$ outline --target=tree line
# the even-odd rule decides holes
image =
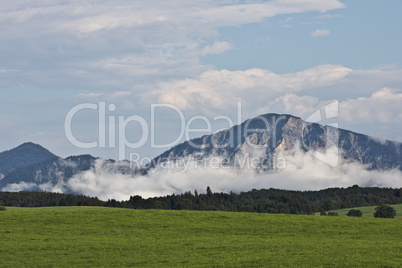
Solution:
[[[385,204],[397,204],[402,203],[402,188],[398,189],[371,187],[360,187],[356,185],[346,188],[333,188],[317,191],[294,191],[274,189],[264,189],[258,190],[254,189],[248,192],[234,193],[214,193],[208,186],[206,193],[202,194],[187,192],[177,195],[174,194],[162,197],[156,197],[145,199],[140,196],[133,196],[127,201],[118,202],[115,200],[107,200],[107,206],[111,206],[141,209],[204,210],[213,210],[243,212],[272,213],[297,214],[312,214],[319,211],[327,211],[337,209]]]
[[[16,193],[4,192],[0,192],[0,206],[29,206],[33,207],[46,206],[99,206],[141,209],[191,210],[214,210],[240,212],[275,213],[294,214],[312,214],[319,211],[327,211],[337,209],[367,206],[371,206],[383,204],[398,204],[402,203],[402,188],[397,189],[389,188],[367,187],[360,187],[356,185],[346,188],[333,188],[317,191],[294,191],[274,189],[264,189],[238,193],[214,193],[208,186],[205,193],[191,192],[187,192],[180,194],[174,194],[161,197],[143,198],[137,195],[131,197],[125,201],[119,201],[112,199],[105,201],[99,200],[98,198],[79,195],[39,192],[20,192]]]
[[[34,192],[23,191],[19,192],[0,192],[0,206],[23,207],[36,207],[59,206],[105,206],[106,202],[100,200],[96,197],[90,197],[82,195],[77,195],[60,193],[46,192]]]

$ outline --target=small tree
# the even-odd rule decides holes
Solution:
[[[394,218],[396,214],[396,210],[392,207],[390,205],[384,204],[375,208],[374,217],[381,218]]]
[[[347,216],[360,217],[362,217],[362,212],[359,210],[351,209],[347,214]]]
[[[213,194],[212,191],[209,186],[207,186],[207,190],[205,191],[207,191],[207,195],[210,196],[214,195]]]

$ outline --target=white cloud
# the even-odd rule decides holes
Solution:
[[[207,69],[198,62],[199,57],[208,54],[219,54],[231,48],[230,44],[216,38],[218,34],[217,29],[223,26],[238,26],[249,23],[259,22],[278,15],[317,11],[322,12],[345,7],[337,0],[319,1],[315,0],[303,1],[270,1],[262,3],[239,4],[235,2],[202,0],[194,2],[183,3],[176,1],[150,1],[146,3],[135,1],[99,1],[95,3],[89,0],[68,2],[60,0],[54,1],[39,0],[32,4],[22,0],[3,1],[0,10],[0,51],[5,51],[1,70],[13,70],[14,74],[0,77],[0,84],[18,87],[55,88],[53,87],[80,88],[84,87],[90,91],[102,89],[121,90],[146,81],[160,79],[169,76],[176,77],[193,76]],[[207,37],[215,37],[216,43],[205,44]],[[39,57],[42,65],[36,64]],[[24,64],[13,64],[17,62],[24,62]]]
[[[259,104],[274,96],[288,92],[295,92],[307,89],[330,86],[337,83],[348,75],[352,70],[343,66],[335,65],[322,65],[299,72],[280,75],[273,73],[268,70],[258,69],[251,69],[243,71],[215,70],[204,72],[196,79],[187,79],[164,83],[160,84],[160,88],[151,92],[146,97],[160,102],[173,104],[184,110],[207,110],[214,109],[221,110],[230,107],[239,100],[245,103],[253,103],[254,107],[262,107],[256,104]]]
[[[365,123],[377,124],[390,123],[397,127],[402,120],[402,112],[401,108],[402,98],[402,91],[397,89],[382,88],[368,97],[361,97],[354,99],[349,99],[339,102],[339,116],[341,121],[358,124]],[[267,111],[282,113],[287,113],[306,118],[330,100],[322,99],[307,95],[299,96],[295,94],[285,94],[268,103],[267,105],[259,110],[259,113],[263,113]]]
[[[202,54],[204,55],[213,54],[220,54],[228,50],[232,49],[232,46],[227,42],[216,42],[210,46],[206,46],[203,50]]]
[[[72,2],[56,1],[51,2],[39,0],[30,5],[23,1],[14,0],[5,3],[0,11],[0,19],[21,23],[50,16],[56,19],[56,24],[46,26],[56,29],[65,28],[84,33],[114,29],[118,27],[141,27],[154,24],[169,24],[184,20],[188,24],[209,24],[217,27],[239,25],[246,23],[258,22],[266,18],[282,14],[289,14],[316,11],[324,12],[345,7],[342,3],[337,0],[321,1],[317,0],[299,1],[291,0],[271,1],[260,3],[237,4],[220,1],[215,3],[208,1],[199,1],[185,4],[175,1],[149,1],[145,3],[138,2],[116,1],[112,3],[108,1],[100,1],[94,5],[91,1]]]
[[[311,36],[314,37],[321,37],[330,35],[330,31],[327,29],[316,29],[315,31],[310,33]]]
[[[241,171],[228,168],[214,168],[214,166],[196,167],[190,164],[190,168],[184,172],[176,169],[159,170],[146,177],[141,176],[133,177],[127,175],[115,174],[99,169],[77,175],[68,182],[69,186],[81,193],[100,197],[102,199],[116,198],[122,200],[127,200],[130,195],[140,195],[144,197],[159,196],[196,190],[203,193],[208,185],[215,191],[232,192],[249,191],[254,188],[274,188],[298,190],[317,190],[332,187],[346,187],[356,184],[363,186],[401,187],[402,172],[398,170],[376,171],[367,171],[363,165],[357,163],[343,162],[336,168],[331,167],[315,158],[311,155],[300,150],[295,150],[282,155],[285,168],[274,174],[265,173],[257,175],[253,169],[249,169]]]
[[[402,141],[401,133],[402,111],[399,104],[402,103],[402,91],[399,89],[383,88],[374,92],[367,97],[350,98],[345,100],[339,100],[339,117],[337,121],[340,127],[374,136],[383,139],[388,139],[398,141]],[[332,100],[327,98],[319,98],[315,96],[305,95],[297,95],[292,93],[288,93],[268,102],[266,105],[259,108],[257,114],[261,114],[269,112],[292,114],[305,119]],[[347,84],[348,88],[353,88],[352,86]]]
[[[271,1],[263,3],[256,3],[240,5],[231,5],[223,6],[211,9],[206,9],[200,12],[200,18],[206,20],[216,25],[225,26],[234,26],[247,23],[259,22],[266,18],[272,17],[281,14],[289,14],[300,13],[310,11],[317,11],[324,12],[329,10],[342,8],[345,7],[341,2],[332,0],[328,1],[309,0],[305,1],[289,0],[284,0],[280,1]]]
[[[21,182],[19,183],[15,183],[9,184],[2,188],[3,191],[17,192],[22,191],[28,191],[33,189],[38,186],[36,185],[38,184],[34,183]]]
[[[374,93],[369,97],[362,97],[355,99],[349,99],[340,103],[339,106],[341,118],[347,122],[364,123],[390,123],[398,125],[402,120],[402,111],[401,107],[402,101],[402,91],[388,88],[384,88]]]
[[[386,85],[399,85],[402,81],[402,70],[352,70],[343,66],[333,65],[324,65],[308,69],[295,73],[277,74],[261,69],[251,69],[243,71],[216,70],[208,71],[193,79],[187,79],[161,83],[158,88],[144,95],[148,102],[160,102],[173,104],[182,109],[187,115],[200,114],[212,117],[224,114],[235,120],[236,114],[237,101],[241,101],[242,107],[242,120],[255,115],[270,113],[286,113],[301,117],[305,119],[323,105],[333,100],[339,100],[339,123],[340,127],[367,134],[392,140],[401,141],[402,122],[400,104],[400,91],[385,89]]]
[[[258,113],[261,114],[266,113],[267,111],[271,112],[291,114],[296,115],[302,118],[306,118],[310,115],[314,113],[320,102],[319,98],[310,96],[298,96],[295,94],[289,93],[282,96],[275,99],[275,100],[270,102],[265,106],[259,109]]]
[[[385,85],[399,85],[402,81],[402,70],[354,70],[338,65],[322,65],[295,73],[281,74],[276,74],[268,70],[258,69],[251,69],[242,71],[216,70],[206,71],[196,78],[160,83],[157,89],[143,95],[149,102],[159,102],[173,104],[186,111],[196,111],[208,114],[218,114],[235,108],[237,101],[241,101],[244,111],[248,116],[261,114],[270,112],[287,113],[303,117],[307,116],[325,102],[336,99],[340,102],[340,115],[343,121],[361,123],[378,122],[391,123],[392,118],[396,119],[400,118],[400,94],[397,89],[392,90]]]

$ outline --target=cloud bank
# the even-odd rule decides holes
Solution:
[[[96,1],[53,1],[39,0],[32,3],[21,0],[3,1],[0,11],[0,49],[3,58],[0,67],[0,82],[12,88],[19,87],[30,87],[51,89],[55,86],[69,88],[73,85],[79,88],[112,90],[125,85],[130,81],[131,86],[144,81],[149,81],[149,77],[181,76],[194,75],[208,68],[197,62],[200,57],[210,54],[219,54],[232,48],[229,43],[219,39],[218,28],[261,22],[265,20],[279,15],[309,12],[324,12],[345,7],[339,0],[318,1],[314,0],[302,1],[284,0],[241,4],[236,1],[210,1],[206,0],[184,3],[170,0],[162,2],[155,0],[145,2],[119,0],[111,2],[106,0]],[[36,60],[40,59],[41,65]]]
[[[11,184],[2,190],[9,191],[15,191],[28,190],[37,187],[44,191],[66,192],[67,190],[86,195],[95,196],[103,200],[111,199],[122,200],[128,200],[130,196],[137,195],[144,197],[162,196],[196,190],[203,193],[208,185],[214,192],[235,192],[248,191],[252,189],[271,188],[294,190],[318,190],[330,187],[348,187],[356,184],[363,187],[373,186],[384,187],[402,187],[402,173],[399,169],[387,170],[367,170],[364,165],[354,162],[347,162],[341,161],[339,166],[334,168],[318,160],[308,153],[296,149],[281,154],[281,167],[273,173],[258,173],[253,169],[216,168],[211,166],[189,164],[190,168],[185,170],[181,168],[171,169],[160,169],[155,172],[150,172],[148,176],[134,176],[117,173],[109,167],[105,169],[104,160],[97,160],[95,168],[78,174],[67,181],[56,185],[27,183]]]

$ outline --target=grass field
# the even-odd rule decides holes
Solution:
[[[360,207],[354,208],[352,209],[357,209],[362,211],[363,217],[371,218],[375,218],[373,214],[377,206],[368,206],[366,207]],[[400,219],[402,219],[402,204],[398,204],[394,205],[390,205],[396,209],[396,214],[395,218]],[[346,214],[353,208],[346,208],[348,209],[330,210],[333,212],[337,212],[339,216],[346,216]]]
[[[53,208],[9,208],[0,214],[0,267],[39,267],[104,266],[108,267],[125,266],[172,266],[177,267],[200,266],[241,266],[245,267],[256,266],[343,266],[399,266],[402,262],[402,220],[341,217],[324,217],[246,213],[182,211],[142,210],[72,207],[57,207]]]

